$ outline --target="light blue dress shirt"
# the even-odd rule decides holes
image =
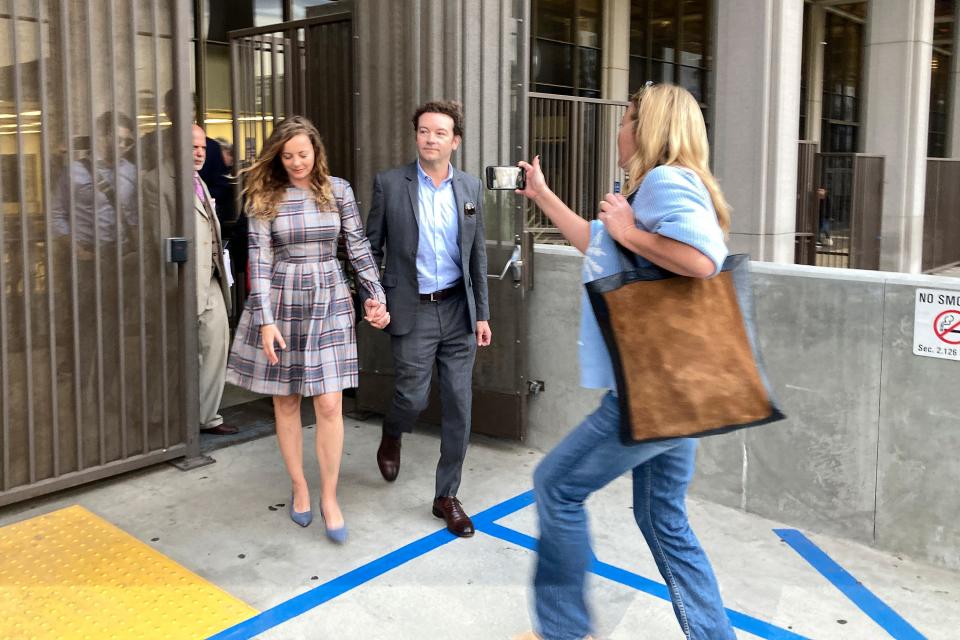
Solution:
[[[417,165],[418,176],[419,238],[417,257],[417,270],[419,293],[429,293],[451,287],[463,277],[462,265],[459,244],[459,222],[456,202],[453,187],[453,167],[449,167],[447,176],[439,186],[435,186],[432,179],[425,173],[418,160]]]
[[[728,253],[709,193],[704,184],[694,172],[686,168],[665,165],[654,168],[647,174],[635,194],[632,205],[639,228],[682,242],[699,250],[714,262],[716,276]],[[610,357],[585,290],[582,297],[580,331],[578,343],[581,374],[581,387],[616,390],[616,382]],[[584,256],[583,269],[583,283],[618,273],[622,269],[616,244],[600,221],[595,220],[590,223],[590,243]],[[647,267],[651,263],[638,255],[636,264]]]
[[[68,180],[62,180],[52,207],[52,225],[55,233],[64,237],[72,232],[78,243],[85,248],[92,248],[97,238],[102,243],[113,243],[119,239],[129,241],[128,235],[138,225],[137,190],[137,168],[125,159],[121,158],[113,165],[98,163],[93,176],[89,165],[77,160],[72,163]],[[68,207],[71,183],[73,187],[73,205],[75,228],[71,229],[70,211]],[[119,198],[121,211],[120,218],[122,226],[118,231],[115,198]]]

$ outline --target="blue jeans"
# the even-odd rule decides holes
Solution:
[[[584,503],[591,494],[631,469],[633,473],[633,513],[669,591],[677,618],[687,640],[735,640],[710,563],[689,525],[684,499],[694,468],[697,440],[684,438],[625,446],[619,440],[619,409],[617,397],[608,392],[600,406],[543,459],[533,477],[540,527],[537,568],[534,583],[539,634],[548,640],[575,640],[592,633],[585,597],[585,579],[592,557]]]

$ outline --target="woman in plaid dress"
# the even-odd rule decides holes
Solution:
[[[273,396],[278,441],[292,484],[290,516],[298,525],[308,526],[312,519],[311,501],[303,467],[300,403],[302,396],[312,396],[316,415],[316,449],[321,475],[321,513],[329,539],[342,543],[346,538],[346,528],[336,495],[343,443],[342,390],[358,385],[358,366],[353,301],[336,255],[339,234],[343,232],[350,261],[370,298],[365,303],[365,320],[382,329],[389,321],[377,267],[364,232],[352,189],[346,181],[329,175],[325,152],[317,130],[307,119],[296,115],[278,124],[257,160],[246,172],[244,193],[249,206],[249,261],[251,290],[229,355],[227,381],[252,391]]]

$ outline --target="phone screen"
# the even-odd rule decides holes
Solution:
[[[486,185],[488,190],[508,190],[523,189],[525,185],[525,174],[521,168],[516,166],[488,166],[486,169]]]

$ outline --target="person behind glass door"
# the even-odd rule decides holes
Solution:
[[[273,397],[278,442],[292,485],[290,518],[305,527],[312,522],[311,496],[304,472],[300,403],[303,396],[312,396],[316,419],[316,449],[321,479],[320,507],[328,538],[337,543],[346,542],[347,528],[336,495],[343,445],[342,390],[357,386],[359,373],[353,304],[348,286],[336,256],[338,236],[345,234],[347,253],[365,296],[365,319],[379,329],[391,322],[375,264],[350,184],[345,180],[329,175],[325,150],[315,126],[303,116],[292,116],[278,124],[252,166],[244,171],[244,190],[249,221],[249,261],[251,290],[238,326],[229,359],[227,380],[232,384]]]
[[[711,566],[687,520],[685,495],[694,470],[696,439],[681,438],[627,445],[620,441],[620,418],[612,364],[585,293],[581,304],[580,357],[582,387],[608,389],[598,408],[545,457],[534,472],[534,487],[540,526],[537,567],[534,579],[535,610],[538,630],[518,637],[569,640],[587,637],[593,631],[586,603],[585,577],[592,560],[584,503],[590,495],[628,471],[632,473],[634,495],[633,514],[667,585],[678,621],[687,640],[735,640]],[[703,118],[696,100],[685,89],[670,85],[653,85],[634,93],[621,121],[617,142],[620,166],[627,172],[626,195],[608,194],[600,204],[599,220],[589,222],[569,209],[547,186],[537,156],[532,163],[519,162],[526,174],[526,189],[517,192],[539,206],[572,245],[585,254],[582,279],[586,282],[621,271],[616,242],[635,254],[640,264],[655,264],[681,276],[707,278],[718,273],[727,254],[723,235],[729,226],[729,207],[708,167],[708,145]]]
[[[195,249],[197,280],[197,307],[198,319],[200,428],[201,432],[216,435],[231,435],[238,432],[238,427],[226,424],[218,412],[224,388],[229,340],[228,316],[231,305],[231,298],[223,256],[223,244],[220,225],[211,196],[199,173],[206,161],[206,135],[201,127],[195,124],[192,127],[192,141],[194,208],[196,230]]]

